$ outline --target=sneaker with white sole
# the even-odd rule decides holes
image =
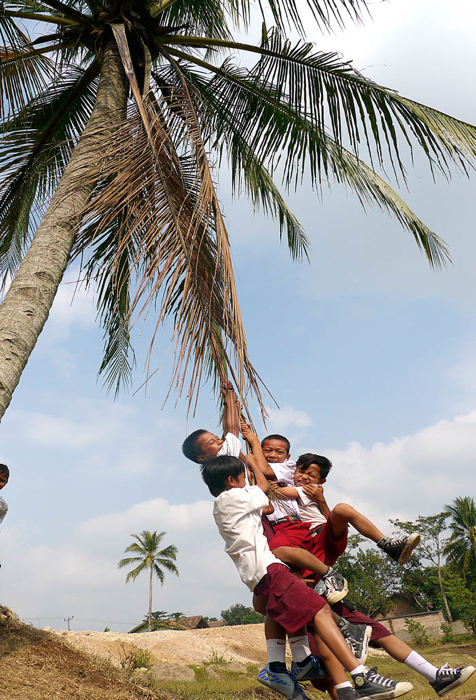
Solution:
[[[329,674],[320,657],[311,654],[301,662],[292,662],[290,674],[293,679],[297,681],[310,681],[329,677]]]
[[[401,537],[390,537],[382,538],[376,545],[381,549],[397,563],[401,565],[405,564],[409,559],[414,549],[420,543],[420,536],[417,532],[410,535]]]
[[[311,699],[306,695],[302,686],[291,677],[285,666],[280,664],[276,666],[274,670],[271,670],[269,662],[259,673],[257,679],[262,684],[280,694],[289,700],[294,700],[298,698],[305,700]]]
[[[363,673],[352,675],[355,686],[357,700],[390,700],[410,692],[414,687],[410,682],[397,682],[379,675],[375,666],[374,668],[367,670]]]
[[[340,630],[346,641],[349,647],[359,664],[365,664],[368,654],[368,649],[372,631],[372,627],[368,625],[350,623],[347,619],[341,618],[337,624],[338,629]]]
[[[348,593],[348,583],[341,573],[331,567],[330,566],[327,572],[322,578],[326,588],[324,595],[329,605],[333,605],[343,599]]]
[[[475,671],[475,667],[471,666],[453,669],[446,664],[438,669],[435,681],[429,681],[432,687],[440,697],[466,682],[471,677]]]

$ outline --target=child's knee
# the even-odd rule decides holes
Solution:
[[[348,520],[354,515],[356,511],[353,507],[346,503],[339,503],[332,509],[332,514],[344,520]]]

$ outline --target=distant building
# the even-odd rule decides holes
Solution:
[[[162,624],[153,631],[174,630],[182,630],[205,629],[214,626],[222,626],[223,621],[217,621],[222,624],[209,623],[200,615],[196,616],[186,617],[180,618],[177,623],[175,620],[164,620]],[[137,633],[143,633],[148,631],[148,622],[145,620],[129,631],[130,634]]]
[[[211,628],[217,628],[221,627],[226,626],[226,622],[223,620],[218,620],[214,621],[210,621],[208,622],[208,626]]]

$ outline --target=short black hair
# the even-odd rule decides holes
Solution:
[[[0,464],[0,474],[1,474],[5,475],[9,480],[10,472],[8,466],[4,464]]]
[[[288,439],[285,437],[279,434],[273,434],[266,436],[261,442],[261,446],[263,447],[264,442],[268,440],[278,440],[284,442],[287,446],[287,450],[288,454],[290,453],[291,449],[291,445]]]
[[[327,478],[329,472],[332,467],[332,463],[329,459],[324,456],[319,455],[312,453],[306,453],[300,456],[299,456],[296,463],[296,468],[300,467],[304,469],[308,469],[312,464],[316,464],[319,466],[321,479]]]
[[[216,497],[220,495],[225,489],[225,482],[230,475],[236,479],[239,475],[245,471],[245,465],[239,458],[226,455],[206,460],[201,466],[201,474],[212,495]]]
[[[198,447],[197,442],[199,437],[208,431],[202,429],[198,429],[193,432],[187,437],[183,443],[182,447],[182,451],[185,456],[192,461],[199,463],[198,457],[202,454]]]

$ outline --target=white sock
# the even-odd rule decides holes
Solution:
[[[266,641],[268,659],[268,663],[279,662],[285,664],[286,644],[285,639],[270,639]]]
[[[307,635],[301,635],[303,636],[288,637],[288,641],[289,643],[292,655],[293,661],[297,662],[301,662],[305,660],[311,653],[310,649]]]
[[[437,672],[438,669],[429,662],[415,651],[412,650],[404,662],[408,666],[413,670],[417,672],[423,676],[430,681],[435,681]]]
[[[352,688],[352,686],[350,682],[348,681],[346,681],[335,685],[336,690],[340,690],[339,689],[348,687]]]
[[[361,664],[351,671],[350,672],[351,676],[355,675],[356,674],[365,673],[366,670],[364,665]]]

